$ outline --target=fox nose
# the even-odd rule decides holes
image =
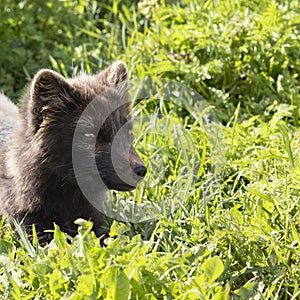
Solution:
[[[136,165],[133,169],[134,173],[140,177],[144,177],[145,176],[147,172],[147,168],[143,165],[137,164],[139,165]]]

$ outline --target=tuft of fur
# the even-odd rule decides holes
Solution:
[[[10,101],[4,94],[0,93],[0,112],[4,113],[9,118],[17,118],[18,114],[18,110],[17,106]]]
[[[73,138],[76,126],[81,122],[82,139],[75,146],[75,150],[84,158],[95,157],[97,169],[106,187],[105,188],[125,191],[133,189],[145,175],[146,169],[132,145],[132,137],[130,133],[130,115],[131,103],[127,88],[127,68],[123,62],[117,61],[105,70],[95,75],[81,75],[75,78],[68,79],[51,70],[43,69],[38,72],[24,95],[20,112],[20,123],[12,134],[10,139],[0,147],[0,214],[7,214],[22,222],[24,227],[29,233],[34,223],[41,242],[48,242],[52,237],[44,233],[44,230],[53,228],[53,223],[58,224],[63,230],[71,235],[76,234],[76,227],[74,221],[79,217],[92,220],[94,224],[94,231],[99,236],[104,233],[105,218],[85,197],[79,186],[75,176],[72,162]],[[5,119],[2,123],[9,124],[12,120],[16,123],[18,110],[3,94],[0,98],[0,111]],[[125,132],[119,138],[117,153],[113,153],[117,158],[117,167],[112,162],[112,143],[119,129]],[[79,176],[83,176],[87,182],[95,177],[95,170],[90,169],[87,165],[82,164]],[[87,119],[81,120],[81,114],[92,104],[92,112]],[[126,174],[128,181],[124,181],[118,174]],[[112,111],[104,121],[101,117],[105,118],[107,111]]]
[[[0,145],[4,142],[8,140],[12,131],[14,130],[18,122],[18,110],[17,106],[10,101],[4,94],[0,93]]]

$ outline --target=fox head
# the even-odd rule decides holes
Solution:
[[[127,191],[135,188],[144,177],[147,170],[137,153],[132,145],[133,141],[131,114],[131,102],[128,91],[128,75],[126,66],[123,62],[117,61],[100,73],[95,75],[81,75],[73,79],[65,78],[52,70],[44,69],[40,70],[34,78],[27,96],[28,100],[23,109],[23,120],[27,133],[32,137],[41,156],[45,172],[60,178],[64,181],[75,181],[72,159],[74,159],[74,153],[83,160],[80,164],[80,175],[88,180],[98,173],[108,189]],[[77,136],[74,144],[74,135],[75,131]]]

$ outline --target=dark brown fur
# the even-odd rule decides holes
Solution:
[[[77,122],[87,105],[93,101],[96,112],[108,110],[115,106],[114,112],[106,119],[99,132],[96,132],[100,116],[92,116],[82,128],[83,139],[77,150],[86,158],[95,154],[97,167],[103,181],[108,189],[125,190],[132,190],[145,174],[146,170],[138,155],[132,147],[130,133],[123,135],[123,143],[130,146],[123,149],[130,149],[129,153],[120,153],[119,158],[121,169],[123,160],[125,166],[130,165],[129,173],[132,177],[129,185],[121,180],[115,171],[111,158],[111,143],[118,130],[130,120],[130,102],[126,86],[127,78],[127,68],[122,62],[116,62],[98,75],[92,76],[83,75],[73,79],[66,79],[60,75],[50,70],[42,70],[38,72],[24,96],[21,112],[21,124],[10,140],[0,149],[0,214],[5,213],[23,222],[24,228],[30,232],[31,225],[35,224],[41,242],[49,241],[51,237],[44,233],[44,229],[53,229],[53,223],[58,224],[62,230],[72,235],[76,232],[75,220],[79,217],[92,220],[94,224],[94,230],[98,236],[102,234],[105,223],[105,217],[87,201],[77,183],[74,173],[72,162],[72,144],[74,132]],[[82,174],[87,180],[95,175],[95,170],[83,169]],[[96,146],[89,141],[89,136],[97,136]]]

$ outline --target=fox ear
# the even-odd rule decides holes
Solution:
[[[72,89],[70,85],[63,76],[51,70],[47,69],[41,69],[35,76],[32,83],[31,92],[31,102],[36,103],[40,102],[46,104],[50,101],[56,101],[63,92]]]
[[[113,86],[125,81],[128,79],[128,71],[126,66],[125,63],[119,60],[115,62],[111,65],[105,70],[103,71],[104,81],[108,86]]]
[[[64,77],[57,73],[51,70],[45,69],[41,69],[35,76],[32,83],[30,93],[30,100],[29,109],[31,114],[31,118],[37,131],[43,121],[44,117],[51,108],[59,108],[59,106],[62,106],[67,96],[75,93],[75,89],[68,83]]]

